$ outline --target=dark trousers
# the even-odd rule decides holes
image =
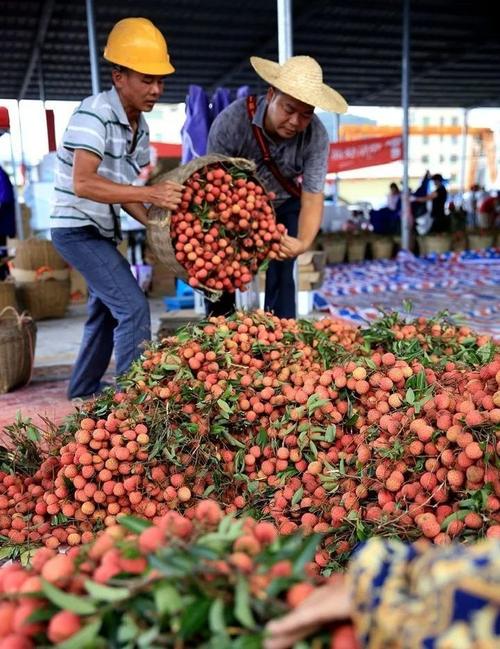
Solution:
[[[266,311],[272,312],[280,318],[296,318],[295,285],[293,270],[295,259],[283,261],[271,261],[266,272],[265,302],[264,307]],[[298,233],[298,218],[300,210],[300,199],[291,198],[276,209],[277,222],[285,225],[289,235],[295,237]],[[235,293],[224,293],[217,302],[205,301],[206,311],[208,316],[228,315],[235,311]]]
[[[114,347],[117,376],[121,375],[128,371],[132,362],[141,354],[141,344],[151,338],[149,304],[133,275],[128,263],[112,241],[101,236],[95,227],[55,228],[51,230],[52,243],[68,263],[81,273],[87,282],[89,294],[87,309],[88,316],[78,357],[72,372],[68,392],[70,398],[89,395],[98,392],[101,379],[107,369]]]

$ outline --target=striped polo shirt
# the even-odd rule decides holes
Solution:
[[[103,237],[113,238],[115,231],[113,212],[119,217],[121,206],[101,203],[76,196],[74,192],[72,170],[75,149],[84,149],[96,154],[101,160],[98,170],[98,174],[114,182],[126,185],[132,184],[137,178],[142,168],[149,164],[149,130],[144,117],[140,114],[135,144],[133,140],[133,132],[117,91],[114,87],[112,89],[84,99],[73,114],[64,134],[62,142],[58,148],[55,171],[54,204],[51,216],[51,228],[68,227],[96,226]]]

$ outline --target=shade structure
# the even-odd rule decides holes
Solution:
[[[208,4],[202,0],[144,0],[139,5],[131,0],[94,2],[94,13],[101,88],[110,86],[110,69],[101,57],[108,32],[118,19],[140,15],[154,20],[167,38],[176,72],[167,78],[162,102],[183,102],[190,83],[200,85],[211,95],[216,88],[249,85],[253,92],[266,89],[250,67],[249,56],[254,55],[277,60],[278,50],[276,2],[265,0],[242,0],[236,4],[228,0],[214,0]],[[401,101],[401,83],[402,1],[396,0],[293,0],[293,41],[295,54],[308,54],[320,61],[325,73],[325,82],[337,89],[352,104],[399,106]],[[485,0],[465,0],[453,3],[448,0],[420,0],[411,4],[411,106],[454,106],[471,107],[500,105],[500,76],[497,69],[500,52],[497,23],[492,14],[494,4]],[[92,93],[85,3],[68,0],[3,0],[2,5],[0,98],[18,98],[21,88],[25,86],[24,98],[39,98],[36,65],[30,67],[34,47],[38,42],[43,68],[46,99],[65,99],[78,100]]]

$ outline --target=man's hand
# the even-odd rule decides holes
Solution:
[[[351,613],[351,603],[347,587],[343,575],[337,575],[327,584],[318,588],[295,609],[281,619],[270,622],[266,628],[266,638],[264,642],[264,649],[287,649],[310,634],[323,625],[338,623],[350,619]]]
[[[294,258],[301,254],[307,250],[307,246],[299,239],[291,236],[287,234],[284,234],[281,240],[281,244],[280,249],[278,253],[278,256],[281,260]]]
[[[175,210],[181,202],[183,186],[173,181],[168,180],[157,184],[146,187],[147,192],[145,202],[148,202],[156,206],[170,210]]]

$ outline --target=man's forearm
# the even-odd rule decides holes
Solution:
[[[126,204],[122,204],[122,208],[131,216],[135,219],[142,224],[146,226],[148,221],[147,216],[147,210],[143,203],[127,203]]]
[[[298,238],[304,245],[308,249],[312,245],[321,226],[323,213],[323,194],[311,194],[303,193],[298,224]]]
[[[97,202],[109,204],[127,204],[148,202],[147,195],[147,187],[139,186],[127,185],[116,183],[98,174],[90,175],[74,176],[74,190],[77,196]]]

